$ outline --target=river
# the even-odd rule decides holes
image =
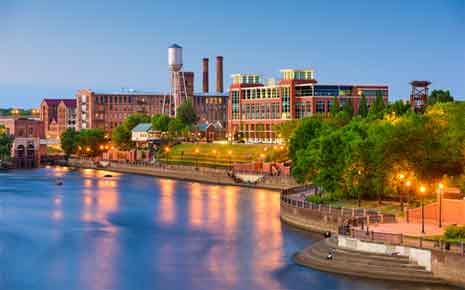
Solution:
[[[279,220],[279,192],[228,186],[218,186],[127,174],[110,173],[113,177],[103,177],[109,172],[92,170],[73,171],[61,166],[29,170],[0,172],[0,289],[69,289],[98,290],[189,289],[236,289],[240,290],[315,289],[331,290],[342,289],[409,289],[420,290],[449,288],[353,278],[316,271],[295,265],[292,261],[292,255],[314,241],[316,236],[285,225]],[[63,186],[56,185],[57,178],[63,179]]]

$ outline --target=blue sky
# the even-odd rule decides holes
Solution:
[[[240,72],[256,72],[266,77],[279,77],[280,68],[315,68],[317,80],[323,83],[382,83],[390,86],[391,99],[406,98],[409,93],[408,82],[413,79],[426,79],[433,82],[432,88],[450,89],[455,96],[465,97],[465,0],[449,0],[331,1],[315,0],[257,1],[245,0],[223,1],[218,0],[204,1],[146,0],[120,1],[0,0],[0,107],[16,106],[27,107],[37,106],[43,97],[72,97],[77,89],[85,87],[97,90],[116,91],[123,87],[144,90],[168,91],[167,47],[174,42],[183,45],[185,69],[196,72],[196,91],[201,89],[201,57],[210,57],[210,90],[214,89],[214,56],[224,55],[225,84],[230,84],[229,74]]]

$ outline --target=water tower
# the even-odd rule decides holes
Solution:
[[[412,109],[412,110],[416,112],[423,112],[426,106],[428,98],[428,92],[429,86],[431,82],[424,80],[415,80],[411,82],[410,81],[411,89],[410,101]]]
[[[169,105],[174,104],[174,113],[170,108],[169,115],[172,116],[172,115],[176,116],[176,112],[177,108],[183,101],[187,100],[187,94],[186,83],[183,70],[182,69],[183,65],[182,52],[182,47],[176,44],[172,44],[168,49],[168,62],[170,74],[171,92],[170,97],[169,95],[170,100]],[[163,106],[163,114],[165,109],[166,95]]]

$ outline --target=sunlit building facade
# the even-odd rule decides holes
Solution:
[[[232,83],[230,87],[228,110],[228,128],[230,135],[237,139],[242,139],[248,142],[258,142],[273,143],[282,141],[273,129],[274,125],[287,121],[320,114],[324,115],[330,112],[336,96],[341,107],[350,99],[353,106],[354,112],[358,112],[360,99],[362,95],[366,97],[369,107],[378,95],[382,95],[386,104],[388,100],[388,85],[347,85],[339,84],[333,85],[319,84],[315,78],[314,70],[281,69],[282,77],[278,82],[271,81],[266,84],[262,82],[260,76],[256,74],[238,74],[232,75]]]

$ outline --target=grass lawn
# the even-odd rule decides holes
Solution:
[[[227,167],[230,163],[245,163],[255,161],[262,159],[270,159],[277,160],[286,159],[286,152],[281,151],[280,147],[267,144],[216,144],[208,143],[206,144],[179,144],[171,148],[168,154],[169,161],[178,163],[193,164],[197,164],[200,166],[220,166]],[[166,159],[165,152],[160,154],[161,159]],[[198,149],[198,153],[196,153],[196,149]]]
[[[373,201],[361,200],[361,207],[366,208],[374,209],[382,213],[389,214],[394,214],[397,216],[403,216],[403,213],[401,212],[399,202],[391,201],[383,201],[381,205],[378,204],[378,201],[374,200]],[[338,207],[353,208],[357,208],[358,204],[357,200],[341,200],[339,201],[335,201],[330,203],[330,205]],[[406,202],[403,206],[407,206]]]

